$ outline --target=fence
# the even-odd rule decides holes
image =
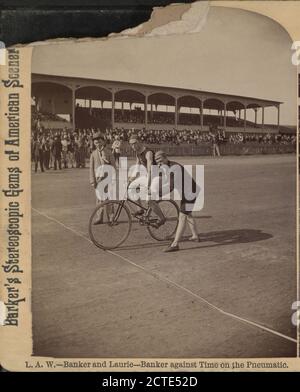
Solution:
[[[271,154],[281,154],[296,153],[296,144],[265,144],[255,143],[251,143],[235,144],[224,144],[219,146],[221,155],[248,155]],[[207,156],[212,155],[212,145],[207,143],[208,144],[194,145],[190,144],[172,145],[165,144],[157,145],[149,145],[149,148],[155,151],[161,150],[165,151],[168,155],[175,156]],[[122,151],[124,155],[133,157],[134,153],[128,144],[124,143]]]

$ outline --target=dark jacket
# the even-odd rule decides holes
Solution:
[[[62,147],[61,142],[58,138],[58,140],[55,140],[52,146],[52,151],[53,155],[57,158],[61,157]]]

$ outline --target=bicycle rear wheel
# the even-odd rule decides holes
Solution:
[[[166,219],[166,221],[163,225],[158,228],[152,226],[148,226],[147,228],[150,234],[155,240],[160,241],[164,241],[172,239],[174,237],[178,224],[179,210],[178,206],[175,201],[171,200],[159,200],[157,202]],[[149,218],[157,218],[157,215],[152,211]]]
[[[124,243],[130,233],[132,222],[131,216],[127,206],[124,203],[116,201],[106,201],[101,203],[96,207],[91,216],[89,222],[89,236],[93,243],[98,247],[104,250],[114,249]],[[102,223],[95,223],[100,219],[102,219]]]

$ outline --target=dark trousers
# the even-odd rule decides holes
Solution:
[[[78,150],[75,151],[75,156],[76,168],[79,168],[81,164],[80,158],[80,154]]]
[[[44,172],[43,159],[43,155],[38,155],[40,156],[35,156],[35,160],[34,158],[35,164],[35,172],[37,172],[38,167],[38,163],[40,164],[40,168],[42,172]]]
[[[85,167],[85,163],[86,153],[85,149],[83,147],[79,149],[80,162],[80,166],[83,168]]]
[[[119,163],[120,153],[114,152],[113,154],[116,165],[119,166]]]
[[[44,163],[45,167],[48,171],[49,168],[50,156],[50,151],[45,151],[44,156]]]
[[[59,156],[55,156],[54,159],[54,170],[57,170],[57,164],[58,166],[61,171],[61,157]]]

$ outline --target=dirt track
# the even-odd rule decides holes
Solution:
[[[145,229],[135,225],[131,236],[123,247],[112,253],[103,252],[88,241],[87,229],[88,218],[94,206],[94,195],[88,183],[88,169],[73,169],[32,174],[33,197],[32,205],[33,253],[33,334],[35,355],[62,357],[280,357],[296,355],[296,343],[240,321],[209,306],[203,299],[225,311],[272,329],[295,339],[296,331],[291,322],[291,306],[296,297],[295,224],[295,155],[273,156],[228,157],[219,159],[181,158],[180,163],[200,163],[205,165],[205,205],[197,220],[202,239],[201,244],[182,242],[180,252],[168,254],[162,252],[166,245],[153,241]]]

